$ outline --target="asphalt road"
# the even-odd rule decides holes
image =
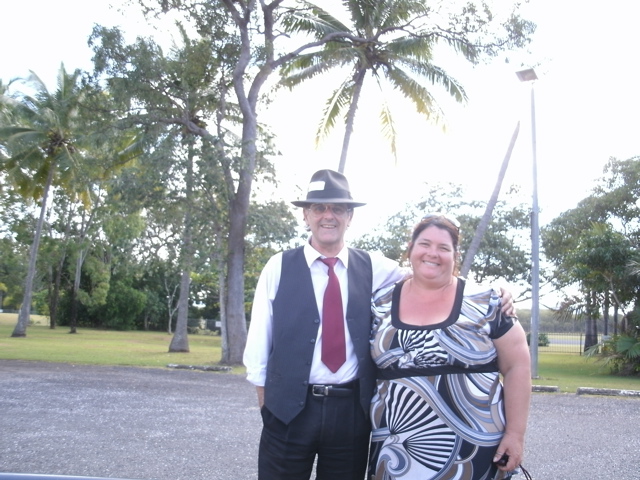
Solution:
[[[0,360],[0,472],[74,475],[151,480],[232,480],[255,479],[260,421],[254,390],[242,377],[233,374],[169,369],[80,366]],[[527,450],[524,464],[536,480],[640,479],[640,399],[553,393],[534,393],[527,437]]]

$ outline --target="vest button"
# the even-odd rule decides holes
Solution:
[[[317,317],[314,321],[315,324],[319,324],[320,323],[320,319],[317,319]]]
[[[308,381],[303,381],[303,385],[306,386],[308,385]]]
[[[310,340],[310,343],[315,343],[316,339],[314,338]]]

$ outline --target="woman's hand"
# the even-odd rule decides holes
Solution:
[[[499,445],[493,460],[493,462],[497,464],[499,469],[503,471],[509,471],[513,470],[521,464],[523,459],[524,443],[524,438],[519,435],[513,435],[507,432],[503,437]]]

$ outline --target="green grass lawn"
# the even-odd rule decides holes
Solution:
[[[46,318],[34,318],[35,324],[28,327],[26,338],[12,338],[11,334],[16,322],[16,314],[0,314],[0,359],[12,359],[80,364],[115,365],[146,367],[165,367],[169,364],[208,366],[216,365],[220,361],[221,349],[219,335],[189,335],[190,353],[167,353],[172,336],[166,333],[135,331],[126,332],[89,329],[79,329],[77,334],[69,334],[69,327],[48,328]],[[597,361],[575,354],[539,352],[538,372],[539,378],[532,381],[536,385],[557,386],[563,392],[575,392],[578,387],[584,387],[640,390],[640,377],[622,377],[610,375],[607,368]],[[244,367],[234,367],[233,373],[244,373]]]
[[[124,331],[111,331],[79,328],[77,334],[69,334],[69,327],[49,328],[45,318],[32,318],[36,323],[28,327],[26,337],[18,338],[11,337],[16,321],[16,314],[0,314],[0,359],[14,359],[78,364],[117,365],[148,367],[165,367],[169,364],[208,366],[216,365],[221,359],[220,335],[189,335],[189,353],[169,353],[168,349],[172,336],[164,332]],[[232,370],[236,373],[243,372],[243,368],[238,367]]]
[[[539,353],[538,371],[539,378],[532,381],[534,385],[558,386],[561,392],[576,392],[577,388],[582,387],[633,390],[640,390],[640,377],[627,377],[611,375],[608,368],[596,359],[575,354],[557,353]]]

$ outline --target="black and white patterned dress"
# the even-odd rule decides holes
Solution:
[[[502,391],[498,370],[496,351],[492,339],[502,336],[512,327],[515,320],[501,315],[498,292],[485,289],[475,293],[465,293],[465,282],[459,278],[454,306],[448,319],[436,325],[418,326],[403,324],[398,316],[399,298],[403,283],[377,293],[372,304],[374,319],[372,338],[372,356],[378,367],[377,389],[371,404],[372,432],[372,446],[368,478],[377,480],[444,479],[475,480],[505,478],[491,462],[503,434],[505,424]]]

